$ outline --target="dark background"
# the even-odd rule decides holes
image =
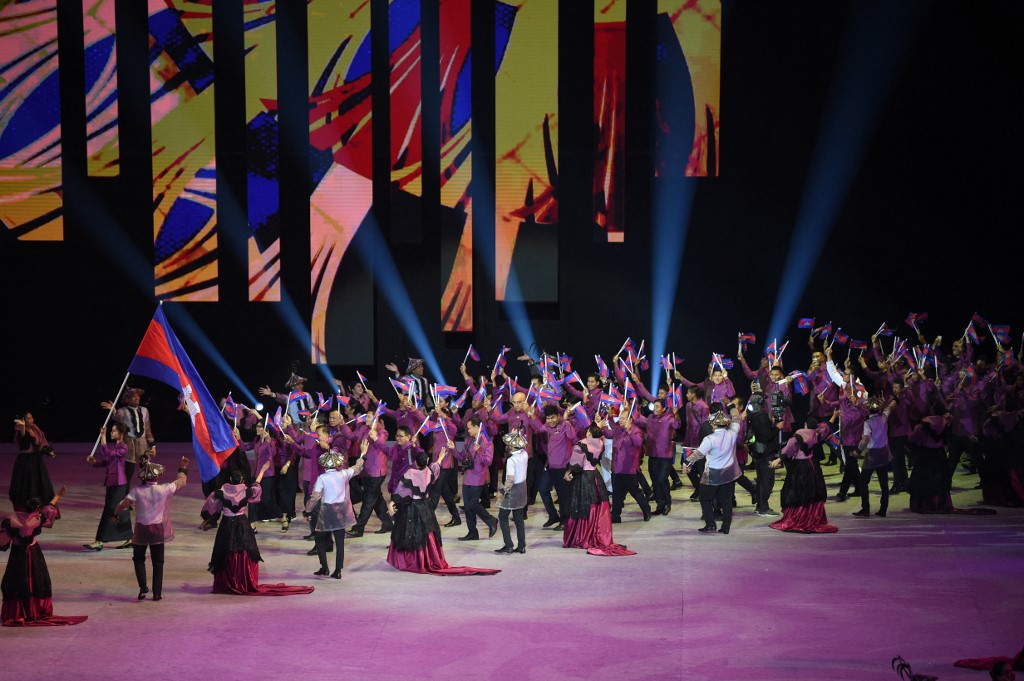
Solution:
[[[1020,88],[1024,53],[1019,46],[1024,4],[1010,1],[918,2],[905,60],[818,262],[805,263],[812,273],[796,314],[831,321],[864,339],[884,320],[906,334],[902,319],[911,311],[929,311],[925,332],[959,336],[974,310],[1021,333],[1017,261],[1022,204]],[[64,243],[28,243],[0,234],[0,281],[5,299],[3,414],[30,409],[53,440],[91,439],[103,419],[97,403],[113,397],[155,308],[149,271],[132,269],[138,254],[153,262],[146,17],[145,3],[118,0],[118,66],[122,170],[119,178],[85,178],[81,15],[60,14],[66,218]],[[720,177],[698,180],[667,347],[688,360],[683,373],[698,379],[712,350],[734,356],[737,330],[766,335],[840,47],[858,2],[725,0],[723,9]],[[608,360],[626,336],[650,337],[651,174],[653,0],[630,0],[626,243],[595,245],[591,229],[592,5],[562,0],[559,78],[559,303],[530,310],[539,344],[575,355],[580,372],[593,368],[586,358],[601,352]],[[243,211],[220,206],[220,304],[167,304],[190,314],[251,390],[267,383],[281,391],[293,360],[320,390],[327,385],[273,303],[246,303],[244,248],[246,229]],[[304,318],[310,310],[305,93],[305,9],[302,2],[278,4],[281,100],[283,285]],[[520,350],[479,261],[475,269],[476,332],[445,336],[437,323],[440,277],[437,208],[423,207],[422,243],[396,245],[391,250],[448,381],[455,384],[467,343],[473,342],[489,364],[503,343]],[[244,197],[244,120],[239,0],[215,2],[218,182]],[[368,366],[331,365],[335,374],[349,381],[357,368],[373,381],[385,379],[382,364],[417,354],[379,293],[374,321],[350,320],[351,333],[373,335],[376,362]],[[474,59],[474,178],[493,177],[493,72],[483,58]],[[188,440],[188,420],[174,412],[174,391],[138,379],[146,389],[158,440]],[[179,336],[214,396],[241,392],[176,323]],[[386,179],[376,188],[377,214],[386,238],[404,227],[393,208]],[[487,56],[490,37],[486,2],[474,2],[474,53]],[[479,183],[474,195],[476,229],[493,229],[493,203]],[[788,368],[803,365],[808,354],[793,319]],[[385,61],[375,58],[375,105],[386,105]],[[387,126],[376,124],[375,149],[387,149]],[[387,153],[376,157],[375,176],[387,178]],[[511,373],[527,373],[513,360]]]

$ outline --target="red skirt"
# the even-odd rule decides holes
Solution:
[[[42,598],[30,597],[22,600],[4,600],[0,609],[0,616],[3,626],[65,626],[78,624],[87,620],[88,616],[61,616],[52,614],[52,598]]]
[[[614,543],[610,513],[610,507],[608,501],[602,501],[591,505],[589,517],[579,519],[570,517],[565,522],[563,534],[563,548],[585,548],[589,554],[605,556],[620,556],[635,555],[634,551],[629,551],[626,547]]]
[[[252,560],[247,551],[238,551],[229,553],[224,569],[214,573],[213,593],[262,596],[281,596],[313,593],[313,586],[292,586],[284,584],[259,585],[259,570],[258,563]]]
[[[823,500],[806,505],[784,508],[782,517],[777,521],[771,523],[770,527],[777,530],[807,533],[833,533],[838,532],[838,528],[828,523]]]
[[[415,550],[404,550],[396,549],[393,544],[389,546],[387,557],[387,563],[400,570],[409,572],[447,576],[480,575],[490,575],[497,574],[501,570],[458,566],[451,566],[447,563],[442,549],[432,533],[428,533],[425,546]]]

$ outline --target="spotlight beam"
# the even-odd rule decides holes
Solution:
[[[863,0],[851,4],[852,17],[842,45],[835,75],[832,82],[794,231],[791,239],[780,286],[767,337],[782,340],[793,318],[808,281],[857,172],[909,48],[918,3],[880,0]]]
[[[691,178],[682,180],[678,185],[669,187],[667,181],[655,197],[651,249],[651,322],[652,326],[649,350],[653,394],[657,393],[662,373],[661,366],[655,361],[665,353],[675,302],[679,276],[697,181]]]

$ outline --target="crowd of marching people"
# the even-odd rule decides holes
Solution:
[[[747,358],[756,336],[741,332],[735,360],[714,352],[700,376],[688,375],[676,354],[648,359],[642,342],[627,341],[607,362],[600,354],[583,363],[559,352],[510,356],[506,347],[487,368],[471,345],[461,366],[461,386],[430,382],[421,359],[410,359],[403,373],[389,363],[385,395],[378,395],[357,371],[355,382],[337,381],[324,393],[306,391],[307,379],[293,372],[281,393],[262,386],[260,396],[276,403],[263,414],[228,397],[221,405],[239,444],[216,477],[204,483],[203,529],[217,528],[210,564],[215,592],[260,595],[307,593],[313,588],[259,584],[260,554],[252,527],[260,521],[278,523],[284,533],[300,520],[320,568],[313,574],[341,579],[345,544],[368,532],[391,535],[386,561],[399,570],[446,575],[493,574],[499,570],[448,565],[436,510],[443,505],[458,541],[481,541],[502,533],[496,554],[526,554],[528,515],[542,515],[542,529],[562,532],[563,546],[609,557],[634,553],[613,540],[614,524],[671,515],[675,492],[690,482],[689,501],[700,502],[703,534],[730,534],[738,484],[748,493],[755,513],[777,530],[808,533],[836,532],[826,513],[827,504],[860,497],[859,518],[887,518],[893,495],[906,494],[910,512],[991,514],[987,508],[957,509],[950,496],[957,467],[976,475],[986,505],[1024,506],[1024,372],[1010,347],[1009,330],[976,316],[947,350],[940,336],[928,341],[921,331],[926,314],[911,314],[906,321],[915,338],[902,340],[885,323],[864,342],[852,338],[840,328],[801,318],[811,359],[799,368],[789,363],[788,345],[771,341],[757,360]],[[163,543],[174,538],[166,512],[171,496],[186,483],[189,461],[182,459],[177,480],[162,485],[148,413],[140,404],[141,390],[127,389],[118,404],[103,403],[113,417],[89,463],[105,469],[105,504],[91,550],[101,551],[106,541],[134,550],[141,600],[149,593],[144,566],[147,545],[152,550],[154,599],[160,598]],[[60,516],[43,457],[55,455],[40,427],[25,413],[14,422],[20,452],[10,488],[15,513],[4,522],[3,545],[35,546],[35,536]],[[74,618],[53,618],[47,590],[29,593],[23,584],[43,563],[39,550],[33,566],[10,560],[4,580],[3,623],[77,623]],[[823,470],[834,465],[843,476],[831,500]],[[786,471],[776,511],[770,506],[779,469]],[[982,330],[988,330],[996,353],[984,355]],[[643,382],[656,365],[657,385]],[[582,375],[573,365],[594,367]],[[637,508],[625,513],[628,496]],[[142,484],[132,484],[136,466]],[[326,557],[335,552],[333,571]]]

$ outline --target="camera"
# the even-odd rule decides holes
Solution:
[[[786,404],[785,396],[780,392],[775,392],[770,395],[770,402],[771,414],[774,422],[779,422],[783,420],[784,416],[784,411]]]

